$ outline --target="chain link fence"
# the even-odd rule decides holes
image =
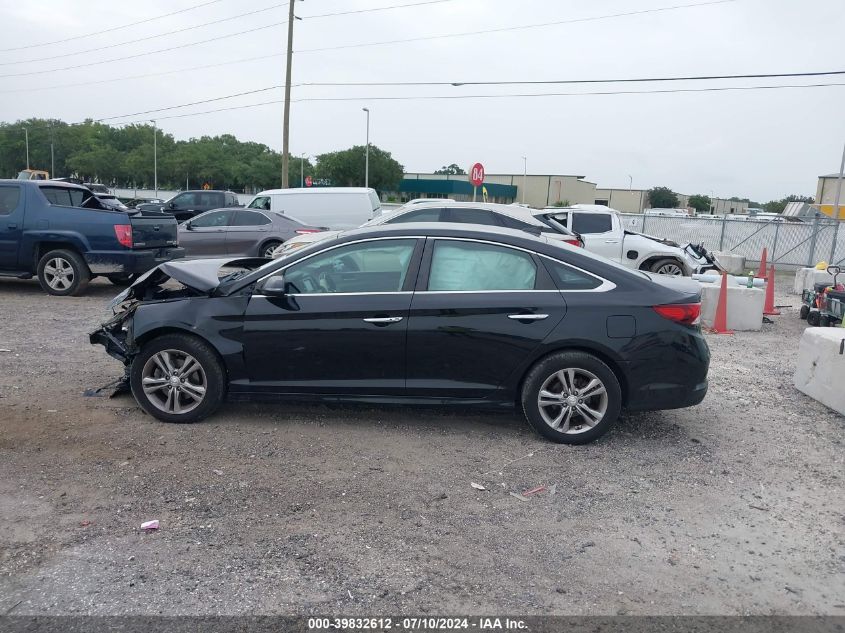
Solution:
[[[619,214],[626,229],[676,241],[680,243],[702,243],[708,250],[728,252],[745,257],[750,262],[759,262],[764,247],[768,249],[768,261],[781,268],[792,268],[813,266],[820,261],[838,264],[845,262],[845,230],[840,230],[839,223],[826,218],[818,218],[804,222],[776,222],[756,219],[670,216],[651,216],[635,214]]]

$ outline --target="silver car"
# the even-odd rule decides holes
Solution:
[[[228,256],[245,257],[270,257],[273,251],[289,239],[307,234],[321,232],[324,228],[308,226],[292,216],[272,211],[238,208],[210,210],[181,224],[178,228],[179,245],[185,249],[187,257],[199,258]]]

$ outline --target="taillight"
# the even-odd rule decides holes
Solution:
[[[318,229],[317,229],[297,229],[295,232],[300,235],[318,233],[322,231]]]
[[[123,247],[131,248],[133,244],[132,231],[132,226],[127,224],[125,225],[114,225],[114,230],[118,241]]]
[[[580,240],[576,239],[565,239],[564,242],[571,245],[578,247],[582,247]]]
[[[693,303],[691,304],[674,304],[655,306],[652,307],[660,316],[667,319],[683,325],[694,326],[699,325],[701,313],[701,303]]]

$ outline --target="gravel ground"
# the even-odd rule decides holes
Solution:
[[[83,298],[56,299],[44,295],[34,282],[0,282],[0,349],[0,394],[0,614],[374,614],[477,613],[562,614],[845,614],[845,508],[843,504],[843,418],[793,389],[791,380],[803,322],[789,308],[762,332],[708,337],[713,353],[710,393],[700,406],[686,410],[626,416],[603,440],[585,447],[555,446],[535,436],[517,413],[392,407],[255,404],[230,405],[207,422],[191,426],[165,425],[144,414],[130,397],[84,398],[82,391],[118,377],[122,366],[86,341],[116,289],[98,280]],[[509,494],[541,485],[556,487],[523,501]],[[160,531],[142,534],[138,525],[147,519],[160,519]],[[781,294],[777,303],[797,306],[797,298]]]

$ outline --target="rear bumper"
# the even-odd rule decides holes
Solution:
[[[708,383],[706,379],[702,382],[694,385],[667,384],[665,383],[648,385],[641,388],[635,393],[629,395],[629,402],[627,408],[630,411],[661,410],[679,409],[694,406],[702,402],[706,395],[708,388]]]
[[[104,251],[90,252],[84,255],[90,270],[94,274],[140,274],[168,261],[185,257],[185,249],[180,247],[170,247],[166,248],[143,250]]]

